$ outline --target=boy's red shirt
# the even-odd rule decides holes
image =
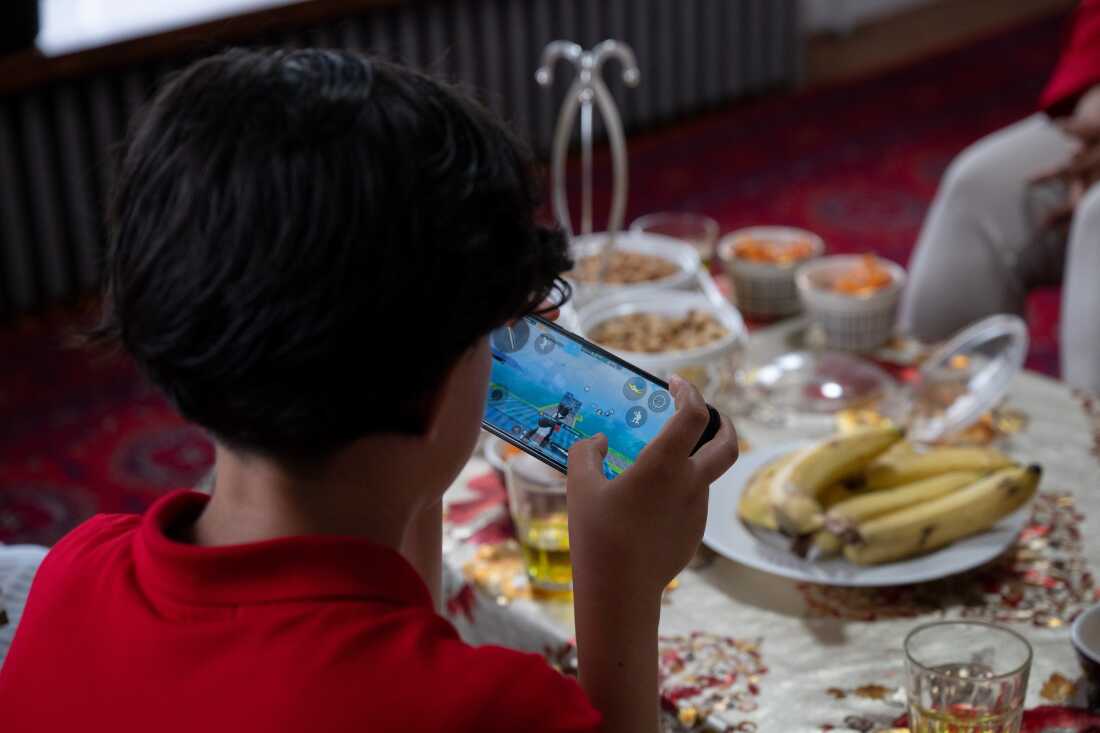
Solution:
[[[398,553],[365,540],[342,537],[294,537],[240,546],[208,548],[181,543],[169,538],[197,517],[208,497],[182,490],[159,500],[145,516],[101,514],[76,529],[52,549],[37,573],[16,638],[0,674],[0,729],[15,731],[148,731],[189,733],[347,731],[359,733],[393,731],[587,731],[597,729],[600,719],[575,681],[557,674],[541,657],[496,647],[472,647],[462,642],[451,625],[434,612],[428,590],[411,566]]]

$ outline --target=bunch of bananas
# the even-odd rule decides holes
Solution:
[[[1037,490],[1041,472],[1039,466],[1021,466],[994,449],[974,447],[937,447],[920,449],[904,440],[902,430],[892,425],[841,434],[787,455],[759,470],[750,480],[740,498],[738,514],[746,522],[793,536],[797,547],[811,547],[815,557],[842,553],[851,562],[862,565],[890,562],[933,551],[965,537],[983,532],[1028,502]]]

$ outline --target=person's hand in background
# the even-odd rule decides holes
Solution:
[[[1100,179],[1100,85],[1095,85],[1081,96],[1071,116],[1055,120],[1058,127],[1078,141],[1080,148],[1065,164],[1033,179],[1033,183],[1041,185],[1059,182],[1065,185],[1066,191],[1065,201],[1047,215],[1047,226],[1061,226],[1068,223],[1081,199],[1091,186]]]

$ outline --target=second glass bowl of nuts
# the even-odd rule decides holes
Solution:
[[[747,331],[737,308],[715,303],[702,293],[671,290],[652,290],[606,296],[581,307],[578,313],[578,324],[582,336],[662,379],[676,373],[694,383],[708,400],[732,379],[747,341]]]

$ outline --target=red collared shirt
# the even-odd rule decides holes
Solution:
[[[182,490],[160,499],[143,518],[132,515],[100,515],[73,531],[51,551],[38,571],[18,633],[0,675],[0,726],[4,731],[69,732],[78,731],[213,733],[343,731],[360,733],[392,731],[588,731],[597,729],[600,719],[577,684],[551,669],[541,657],[496,647],[472,647],[462,642],[451,625],[433,611],[428,591],[412,567],[398,553],[365,540],[343,537],[292,537],[245,545],[209,548],[182,543],[169,538],[198,517],[208,497]]]

